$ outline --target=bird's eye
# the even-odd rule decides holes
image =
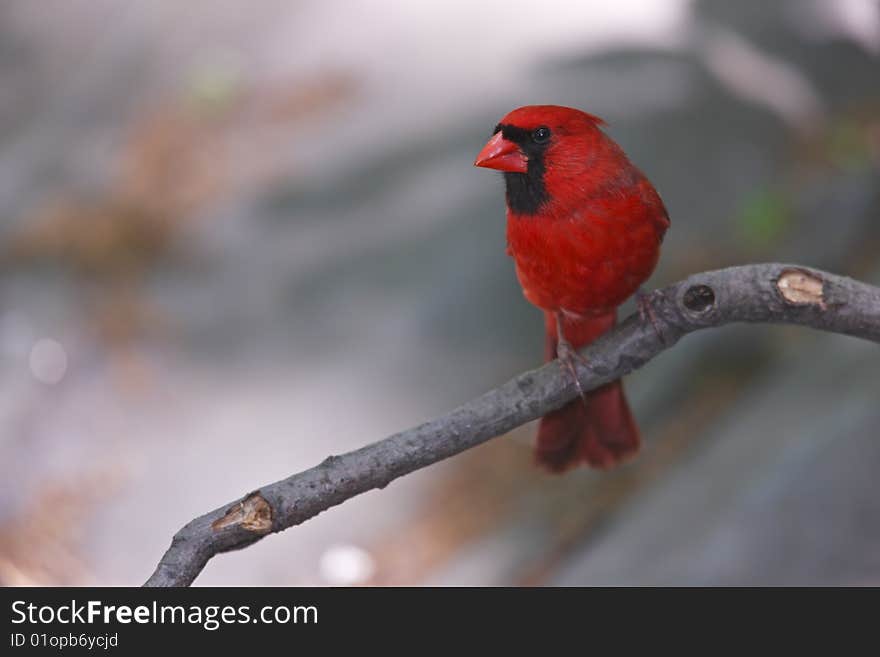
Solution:
[[[548,142],[550,138],[551,134],[550,128],[543,126],[537,128],[533,131],[531,136],[533,141],[538,144],[543,144]]]

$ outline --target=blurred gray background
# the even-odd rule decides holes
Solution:
[[[470,165],[501,115],[520,104],[549,103],[577,106],[607,119],[610,133],[656,184],[673,219],[652,288],[704,269],[761,260],[793,261],[880,283],[880,3],[872,0],[631,0],[534,3],[274,0],[6,0],[0,11],[0,584],[138,584],[146,578],[182,523],[252,489],[447,410],[541,361],[542,317],[522,297],[505,244],[501,177]],[[209,563],[197,584],[286,585],[355,584],[880,584],[880,353],[873,344],[793,328],[749,326],[693,335],[626,380],[647,444],[636,462],[608,474],[583,470],[555,478],[532,468],[530,426],[334,509],[304,525]]]

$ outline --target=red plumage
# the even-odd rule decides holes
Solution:
[[[617,309],[652,273],[659,257],[660,243],[670,223],[664,206],[654,187],[600,128],[602,120],[575,109],[553,106],[531,106],[516,109],[502,119],[493,137],[478,157],[476,164],[505,171],[507,186],[507,227],[508,253],[514,258],[517,275],[526,298],[545,312],[547,337],[546,359],[557,357],[557,325],[561,327],[563,337],[575,350],[590,343],[614,326]],[[541,419],[536,452],[538,461],[556,472],[581,462],[604,468],[618,464],[637,452],[639,441],[638,431],[624,396],[620,380],[586,393],[585,400],[577,399]]]

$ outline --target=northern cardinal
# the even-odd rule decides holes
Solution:
[[[601,130],[602,119],[573,108],[546,105],[521,107],[507,114],[495,128],[494,134],[476,158],[474,165],[503,171],[506,188],[508,253],[515,261],[516,273],[526,299],[544,311],[546,331],[545,360],[558,358],[576,378],[577,350],[598,338],[616,324],[617,309],[651,274],[657,262],[662,239],[670,223],[664,204],[644,174],[629,161],[623,150]],[[639,433],[619,380],[586,393],[540,419],[536,449],[537,462],[557,473],[583,462],[597,468],[610,468],[632,457],[639,449]]]

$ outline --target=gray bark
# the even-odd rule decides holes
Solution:
[[[146,586],[189,586],[215,554],[247,547],[267,535],[298,525],[327,509],[374,488],[382,488],[399,477],[476,446],[562,406],[578,394],[572,378],[555,361],[525,373],[438,418],[343,455],[327,457],[321,464],[266,486],[189,522],[176,534]],[[701,273],[652,293],[653,323],[633,314],[605,336],[582,351],[589,366],[580,368],[580,385],[587,391],[631,373],[691,332],[737,322],[794,324],[880,342],[880,288],[836,275],[798,266],[771,263],[743,266]]]

